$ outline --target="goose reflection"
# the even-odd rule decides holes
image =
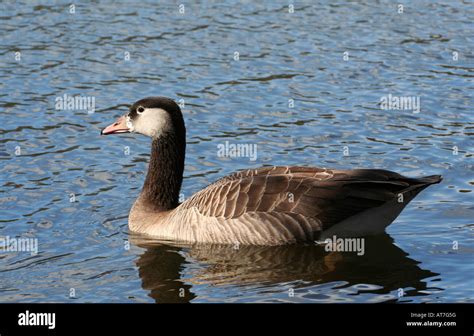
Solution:
[[[257,285],[261,288],[292,282],[298,283],[295,289],[335,282],[343,283],[342,287],[364,284],[371,284],[370,293],[381,295],[396,291],[400,288],[408,289],[409,296],[427,295],[419,292],[428,289],[423,279],[439,275],[428,270],[421,269],[418,262],[408,257],[407,253],[395,245],[389,235],[385,234],[365,238],[365,254],[359,257],[356,253],[340,252],[326,252],[324,247],[316,245],[258,246],[242,246],[238,247],[217,245],[181,245],[159,242],[140,236],[131,236],[131,242],[146,250],[136,261],[143,287],[156,302],[189,302],[197,297],[192,288],[199,285],[222,286],[244,286]],[[287,287],[281,286],[283,292]],[[396,301],[392,295],[391,300]]]

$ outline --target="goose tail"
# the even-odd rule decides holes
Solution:
[[[428,176],[422,177],[416,180],[419,182],[421,183],[419,184],[424,184],[428,185],[440,183],[441,182],[443,178],[442,175],[432,175]]]

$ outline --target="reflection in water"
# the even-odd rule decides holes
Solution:
[[[142,280],[142,285],[143,289],[150,291],[150,296],[160,303],[180,303],[188,302],[196,296],[190,290],[192,286],[184,283],[180,280],[180,272],[185,259],[179,253],[179,248],[162,245],[148,248],[138,259],[137,264],[139,271],[139,275]]]
[[[137,262],[143,287],[156,302],[188,302],[194,299],[193,286],[201,285],[239,287],[258,285],[263,291],[270,286],[296,281],[295,290],[327,283],[340,282],[345,284],[337,288],[371,284],[371,293],[380,295],[392,292],[402,287],[409,296],[425,295],[419,292],[428,289],[423,279],[439,274],[419,268],[417,261],[408,258],[406,253],[394,244],[390,236],[384,234],[374,237],[367,237],[365,255],[359,256],[355,253],[325,252],[323,247],[315,245],[293,245],[273,247],[253,246],[240,246],[237,250],[232,246],[204,245],[167,245],[138,236],[131,237],[134,244],[146,249]],[[267,295],[262,293],[262,300]],[[189,270],[187,265],[192,265]]]

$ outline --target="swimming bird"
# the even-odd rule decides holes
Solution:
[[[127,133],[131,132],[143,134],[152,139],[149,166],[142,190],[129,212],[129,229],[133,232],[145,234],[161,239],[194,243],[238,244],[249,245],[277,245],[324,240],[329,237],[357,237],[381,233],[393,222],[408,203],[423,189],[442,180],[440,174],[418,178],[410,178],[388,170],[372,169],[341,170],[313,167],[291,166],[275,166],[239,171],[218,180],[180,203],[179,198],[185,162],[186,132],[183,116],[179,106],[171,99],[163,97],[148,97],[135,102],[127,113],[101,131],[103,135]]]

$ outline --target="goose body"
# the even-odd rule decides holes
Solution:
[[[353,237],[381,233],[400,213],[407,204],[421,191],[428,186],[441,181],[441,176],[437,175],[419,178],[409,178],[390,171],[371,169],[339,170],[311,167],[279,166],[251,169],[234,173],[219,180],[198,192],[179,205],[178,201],[184,168],[185,142],[185,128],[180,108],[171,99],[160,97],[150,97],[139,101],[132,105],[129,113],[103,130],[101,134],[113,134],[133,131],[153,137],[152,148],[147,176],[141,193],[133,205],[129,215],[129,227],[131,231],[169,240],[202,243],[259,245],[274,245],[321,240],[330,237]]]

